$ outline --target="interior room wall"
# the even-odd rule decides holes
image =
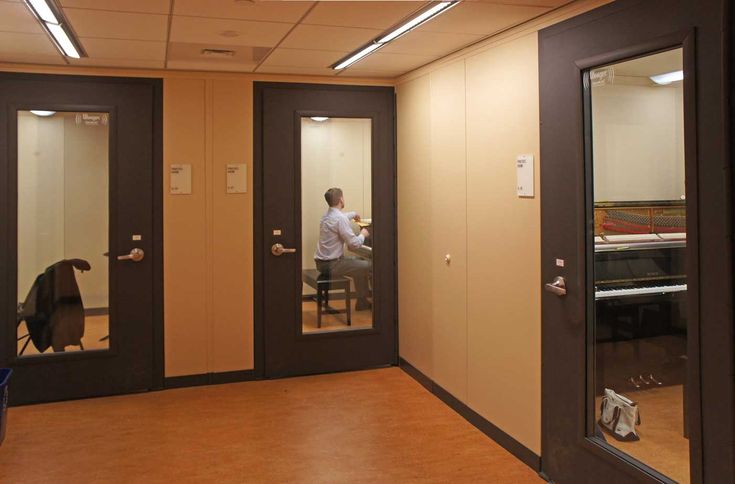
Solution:
[[[19,192],[18,196],[19,250],[18,301],[24,299],[37,275],[50,265],[65,258],[81,258],[87,260],[92,268],[89,272],[75,272],[85,308],[108,308],[108,259],[103,254],[108,251],[108,126],[77,125],[74,113],[58,113],[49,117],[40,117],[28,112],[19,112]]]
[[[540,456],[541,390],[541,326],[540,235],[539,144],[538,29],[608,2],[582,1],[559,10],[555,14],[507,32],[400,78],[397,83],[398,153],[398,237],[400,356],[479,414],[533,452]],[[535,197],[519,198],[516,193],[516,156],[534,155]]]
[[[346,204],[345,211],[357,211],[364,218],[371,219],[371,121],[367,119],[345,118],[332,118],[326,121],[319,122],[303,117],[301,125],[301,184],[302,218],[302,263],[304,269],[315,268],[314,255],[319,235],[319,221],[328,209],[323,195],[329,187],[340,187],[344,193]]]
[[[593,96],[594,173],[595,201],[679,200],[685,193],[684,181],[683,96],[683,83],[677,82],[667,85],[655,85],[646,78],[624,78],[616,77],[614,83],[592,88]]]

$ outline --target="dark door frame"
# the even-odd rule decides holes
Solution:
[[[267,246],[267,235],[264,229],[265,216],[264,209],[264,93],[270,89],[289,91],[298,90],[311,92],[322,91],[341,93],[380,92],[394,89],[390,87],[350,85],[315,84],[268,82],[254,82],[254,107],[253,118],[254,122],[253,167],[254,178],[253,182],[254,214],[253,221],[254,239],[254,373],[256,378],[268,378],[266,370],[265,297],[264,274],[264,256]],[[382,295],[383,304],[391,304],[392,321],[380,321],[384,324],[393,324],[393,351],[392,364],[398,364],[398,334],[397,265],[397,166],[395,124],[395,100],[393,96],[392,105],[392,117],[393,129],[391,133],[392,181],[390,188],[391,195],[388,201],[392,207],[393,219],[392,231],[394,235],[392,245],[393,256],[380,267],[392,265],[392,299]],[[375,113],[360,109],[345,106],[338,109],[308,109],[300,107],[293,112],[293,120],[302,116],[318,116],[371,118],[375,124]],[[337,332],[300,336],[298,340],[327,340],[345,337],[356,337],[367,334],[376,334],[380,329],[376,326],[365,330],[355,330],[348,333]],[[300,146],[294,146],[294,155],[300,159]],[[373,141],[373,153],[377,153],[375,135]],[[295,139],[300,139],[300,133],[298,129],[294,133]],[[297,222],[300,244],[300,234],[301,220]],[[372,166],[374,180],[376,167]],[[373,199],[376,194],[373,183]],[[300,184],[300,175],[296,179]]]
[[[545,292],[542,298],[542,458],[543,471],[552,479],[572,479],[565,471],[573,460],[579,480],[585,473],[595,475],[599,482],[613,481],[625,472],[628,477],[658,482],[668,479],[652,469],[641,471],[629,465],[631,457],[605,449],[585,437],[586,396],[575,394],[586,385],[586,346],[570,347],[570,338],[578,341],[587,323],[585,260],[578,255],[585,253],[588,242],[587,196],[585,189],[585,155],[582,74],[586,69],[683,45],[685,71],[697,74],[685,84],[688,255],[692,263],[688,294],[689,346],[695,356],[688,363],[692,389],[689,400],[691,465],[694,482],[732,482],[735,465],[733,450],[735,427],[735,386],[732,379],[734,347],[733,343],[732,168],[727,107],[729,74],[727,43],[731,29],[729,3],[723,0],[620,0],[539,32],[541,106],[542,193],[553,194],[542,198],[542,284],[561,274],[568,279],[569,293],[564,300]],[[567,405],[567,419],[560,421],[561,405]],[[556,258],[566,259],[565,268],[555,267]],[[559,359],[558,348],[566,348],[567,356]]]
[[[152,276],[151,307],[153,324],[151,330],[152,351],[150,391],[164,388],[164,353],[163,256],[163,80],[158,78],[141,78],[0,72],[0,80],[55,83],[72,83],[104,85],[140,85],[150,87],[152,96],[151,114],[152,120],[152,164],[151,168],[152,196],[152,239],[150,243],[152,264]],[[17,143],[13,137],[17,136],[15,120],[7,118],[9,114],[6,107],[12,110],[30,108],[24,105],[11,104],[0,109],[0,123],[5,122],[8,130],[0,139],[0,157],[5,159],[6,169],[0,170],[0,192],[5,194],[0,201],[0,274],[9,277],[16,272],[9,265],[15,258],[16,243],[9,236],[9,230],[17,226],[17,214],[8,209],[16,205],[7,197],[16,195],[8,189],[16,183],[8,178],[16,173],[17,153],[11,151],[17,147]],[[109,111],[113,120],[118,110],[117,106],[94,106],[78,104],[71,105],[54,101],[54,95],[51,90],[44,100],[34,105],[47,107],[53,110],[78,110],[96,107]],[[16,347],[14,338],[10,341],[4,341],[8,332],[4,330],[0,334],[0,361],[14,365],[41,364],[41,360],[32,362],[17,359],[15,355]],[[81,352],[54,356],[54,361],[74,361],[96,357]],[[116,142],[116,133],[110,132],[110,147],[111,155]],[[11,303],[7,302],[2,307],[3,314],[9,314]],[[6,278],[7,287],[15,287],[15,283]],[[11,404],[18,399],[11,390]],[[6,298],[7,291],[3,291],[2,299]],[[111,205],[116,202],[111,195]],[[111,156],[111,163],[118,162]],[[110,351],[115,352],[112,345]]]

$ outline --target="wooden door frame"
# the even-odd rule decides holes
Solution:
[[[151,168],[152,194],[152,253],[148,256],[153,259],[152,266],[152,282],[151,307],[153,324],[151,330],[152,351],[150,391],[164,388],[165,362],[164,355],[163,242],[163,80],[159,78],[144,78],[1,72],[0,80],[47,82],[52,85],[57,82],[68,82],[111,84],[129,84],[149,86],[152,93],[153,103],[151,107],[152,121],[152,163]],[[10,152],[18,144],[8,138],[16,133],[14,120],[6,119],[8,131],[0,142],[0,154],[7,162],[7,170],[0,170],[0,194],[5,191],[6,195],[0,198],[0,212],[6,221],[0,223],[0,273],[9,276],[13,272],[9,265],[17,258],[15,241],[10,240],[8,227],[17,227],[17,213],[9,209],[15,204],[10,203],[9,197],[17,195],[6,188],[17,183],[7,178],[17,172],[17,152]],[[11,342],[2,343],[7,332],[3,330],[0,336],[0,359],[17,364],[26,364],[15,356],[16,346],[12,340],[13,352],[9,353]],[[84,352],[58,356],[67,361],[90,358]],[[54,105],[65,110],[76,108],[89,108],[90,106],[44,103],[44,107]],[[116,133],[110,132],[110,145],[112,150],[116,141]],[[23,109],[28,106],[12,104],[11,109]],[[11,303],[6,301],[2,306],[3,315],[7,313],[7,305]],[[113,207],[118,201],[111,198],[109,206]],[[7,116],[8,112],[4,109],[0,116]],[[0,299],[5,299],[7,291],[4,291]],[[112,107],[113,116],[116,109]]]
[[[269,89],[347,92],[379,91],[394,88],[390,86],[376,86],[271,82],[253,82],[253,201],[254,207],[253,226],[254,248],[253,254],[254,280],[254,377],[260,379],[265,377],[266,362],[265,305],[264,271],[264,257],[266,245],[266,235],[264,229],[264,171],[263,130],[264,108],[263,102],[264,92]],[[393,270],[393,307],[394,321],[388,321],[384,323],[394,325],[393,361],[397,365],[399,352],[397,280],[397,165],[395,106],[395,100],[393,106],[392,156],[393,160],[392,172],[393,174],[391,202],[394,222],[392,229],[394,234],[393,247],[394,258],[392,262]],[[338,113],[323,111],[308,111],[310,116],[361,117],[362,112],[346,108]],[[336,332],[308,336],[328,339],[339,337],[345,333]],[[375,327],[365,331],[356,331],[355,335],[376,332]],[[307,115],[306,110],[299,109],[298,115]],[[296,147],[295,156],[300,156],[300,147]]]
[[[682,19],[677,7],[691,9],[694,2],[684,0],[675,5],[661,1],[620,0],[543,30],[539,36],[541,101],[542,192],[547,194],[542,200],[542,234],[551,244],[542,244],[542,285],[560,273],[570,278],[571,305],[545,292],[542,301],[542,464],[554,450],[554,425],[550,417],[562,403],[560,375],[578,382],[587,379],[586,361],[570,374],[560,361],[554,359],[553,350],[576,329],[558,330],[551,321],[565,310],[569,319],[586,328],[588,313],[580,308],[585,304],[575,299],[587,286],[584,260],[574,261],[562,270],[555,266],[561,242],[560,227],[548,218],[558,202],[569,208],[575,223],[562,229],[573,234],[577,244],[569,252],[582,255],[588,247],[586,174],[580,178],[580,167],[585,166],[584,117],[581,73],[586,69],[683,45],[685,70],[696,73],[695,79],[685,83],[687,205],[688,258],[693,265],[688,298],[689,348],[700,353],[689,360],[689,375],[701,375],[690,386],[695,387],[690,398],[690,454],[693,477],[704,476],[705,482],[728,482],[732,478],[733,464],[734,385],[730,378],[734,353],[732,325],[732,245],[728,240],[732,235],[732,164],[726,108],[717,106],[712,96],[717,96],[726,104],[728,90],[711,72],[722,73],[724,82],[728,80],[728,59],[725,44],[718,45],[719,28],[729,36],[728,14],[719,20],[707,19],[705,15],[715,16],[726,3],[718,1],[697,2],[702,12],[696,20]],[[621,453],[609,452],[580,434],[577,443],[599,457],[600,470],[606,465],[640,478],[644,474],[628,465],[633,459]],[[679,25],[670,32],[652,25],[653,33],[625,30],[624,19],[636,16],[638,8],[658,8],[666,25]],[[561,196],[559,189],[564,183],[557,171],[562,167],[565,173],[577,173],[569,194]],[[659,472],[648,469],[648,478],[653,481],[667,481]],[[699,292],[697,273],[702,275],[701,286],[709,288],[707,292]],[[563,48],[553,38],[563,35],[566,41]],[[585,408],[585,399],[575,396],[573,400]],[[720,190],[697,189],[719,184]],[[700,313],[707,323],[703,328],[699,324]],[[724,288],[716,292],[712,285],[717,283]],[[554,470],[544,467],[553,479]],[[578,421],[563,424],[578,426]],[[727,173],[723,185],[722,170]]]

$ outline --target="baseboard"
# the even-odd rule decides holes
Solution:
[[[256,380],[255,370],[241,370],[235,371],[189,375],[170,377],[164,378],[164,388],[168,389],[218,384],[222,384],[249,381]]]
[[[541,457],[539,456],[466,405],[401,357],[398,365],[410,376],[475,427],[508,451],[536,472],[541,472]]]

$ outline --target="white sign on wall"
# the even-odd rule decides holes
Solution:
[[[517,175],[517,195],[520,197],[534,197],[534,156],[530,154],[520,155],[516,158]]]
[[[191,164],[170,164],[170,194],[175,195],[187,195],[192,193],[191,176]]]
[[[247,171],[246,164],[228,164],[226,170],[227,175],[226,180],[226,193],[230,194],[247,193]]]

